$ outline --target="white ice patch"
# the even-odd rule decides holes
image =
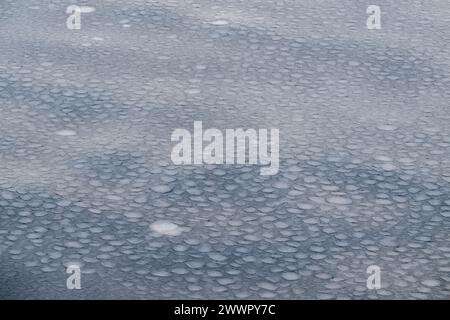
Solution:
[[[227,258],[223,255],[218,253],[210,253],[209,256],[212,260],[219,261],[225,261],[226,259]]]
[[[287,273],[283,273],[282,276],[285,280],[292,281],[298,280],[299,278],[298,274],[297,274],[293,272],[285,272]]]
[[[393,160],[393,159],[387,156],[382,155],[378,155],[374,157],[376,160],[389,162]]]
[[[76,267],[81,269],[84,265],[84,263],[82,261],[70,259],[63,259],[63,263],[64,267],[68,268],[69,267]]]
[[[337,196],[334,196],[330,197],[326,200],[330,203],[340,205],[348,205],[352,203],[352,200],[348,198]]]
[[[174,188],[168,185],[153,185],[155,186],[151,186],[151,188],[154,192],[161,193],[167,193],[172,191],[173,189]]]
[[[142,218],[144,216],[140,213],[136,212],[127,212],[124,214],[127,218],[134,219]]]
[[[220,26],[227,25],[230,23],[226,20],[220,19],[219,20],[211,21],[210,23],[213,25]]]
[[[62,136],[73,136],[77,134],[75,131],[71,130],[60,130],[54,133],[57,135]]]
[[[190,94],[199,94],[201,91],[198,89],[188,89],[184,91],[185,93]]]
[[[379,124],[378,129],[386,131],[393,131],[397,129],[398,128],[394,125],[388,124],[383,124],[385,125],[380,125]]]
[[[91,13],[95,11],[96,10],[95,7],[87,6],[80,6],[81,13]]]
[[[387,163],[382,165],[383,170],[390,171],[395,170],[396,168],[396,166],[390,163]]]
[[[177,225],[171,222],[167,221],[156,221],[150,225],[150,229],[155,232],[164,235],[175,236],[180,235],[182,231],[180,227]]]

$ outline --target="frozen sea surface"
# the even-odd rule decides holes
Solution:
[[[263,298],[448,299],[450,295],[450,5],[449,0],[378,0],[382,13],[382,30],[366,29],[367,3],[355,0],[343,1],[202,0],[192,1],[96,0],[82,1],[81,31],[66,28],[68,1],[44,0],[1,0],[0,13],[0,298]],[[280,128],[280,172],[273,176],[261,176],[259,166],[175,166],[170,160],[172,130],[182,127],[192,131],[193,121],[203,121],[204,128]],[[81,290],[66,289],[66,267],[75,264],[81,268]],[[368,290],[366,268],[372,264],[381,267],[381,290]]]

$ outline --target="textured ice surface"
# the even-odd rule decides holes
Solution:
[[[81,14],[81,30],[67,30],[65,23],[67,2],[52,0],[1,0],[0,13],[0,298],[363,298],[450,298],[450,5],[448,0],[423,1],[415,0],[376,1],[382,11],[382,30],[366,30],[366,3],[354,0],[344,1],[205,0],[191,1],[139,0],[81,1],[96,11]],[[237,165],[175,166],[170,162],[171,132],[177,128],[191,129],[194,121],[202,121],[207,128],[280,128],[280,172],[274,176],[259,176],[259,167]],[[80,265],[82,290],[66,289],[67,265]],[[382,269],[381,290],[368,290],[366,268],[376,264]]]

